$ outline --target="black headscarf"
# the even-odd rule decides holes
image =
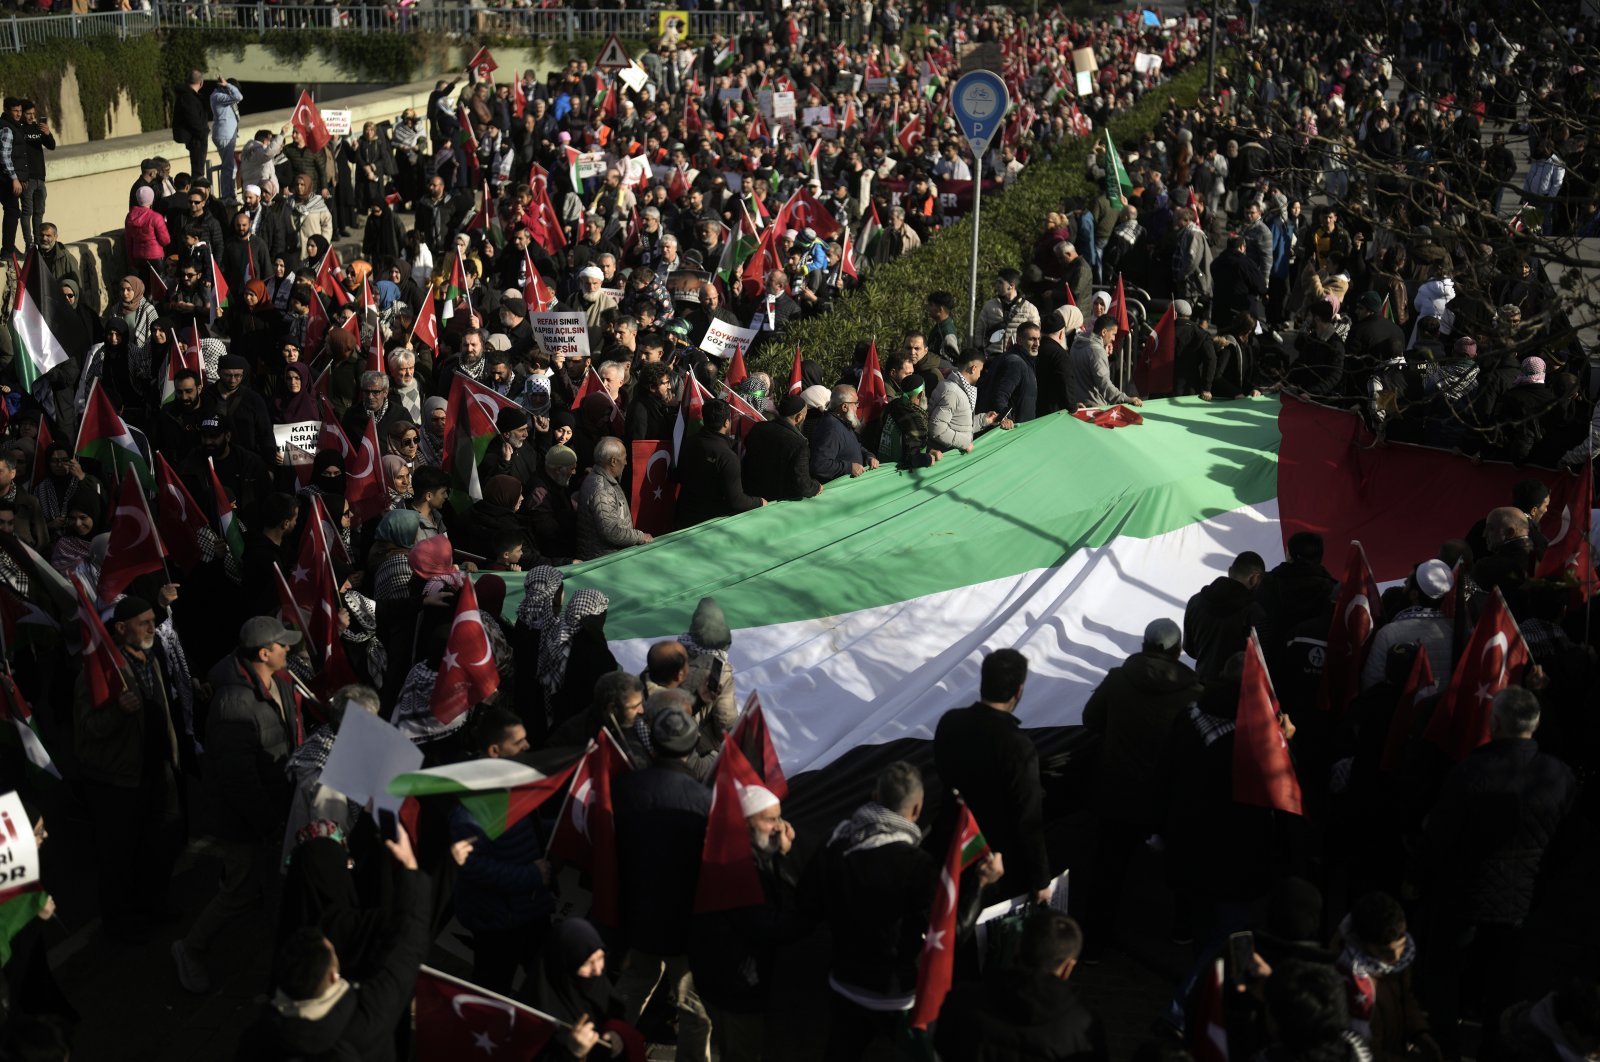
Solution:
[[[591,978],[579,978],[576,972],[596,950],[605,950],[600,935],[590,923],[580,918],[568,918],[555,927],[543,949],[532,1001],[535,1007],[564,1022],[572,1023],[586,1013],[599,1027],[610,1015],[612,997],[610,982],[604,975]]]
[[[279,921],[280,942],[296,929],[307,926],[319,926],[335,948],[344,975],[358,980],[374,960],[380,958],[387,916],[381,911],[360,908],[355,881],[349,866],[349,853],[343,844],[329,837],[317,837],[300,844],[292,853],[285,881]]]

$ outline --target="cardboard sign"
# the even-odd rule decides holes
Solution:
[[[644,71],[637,66],[631,66],[620,70],[617,77],[631,90],[637,92],[642,90],[649,80]]]
[[[579,155],[577,161],[577,172],[580,180],[586,180],[593,177],[602,176],[605,172],[607,167],[605,154],[601,152],[586,152]]]
[[[372,802],[375,808],[398,810],[403,798],[390,796],[387,791],[388,782],[398,775],[419,769],[423,762],[423,753],[396,727],[356,705],[347,705],[335,742],[320,779],[322,785],[341,794],[356,804]]]
[[[867,77],[865,81],[865,93],[872,95],[882,95],[891,92],[891,79],[886,77]]]
[[[725,359],[730,359],[738,352],[748,350],[750,344],[759,332],[759,327],[743,328],[713,319],[710,323],[707,331],[698,348],[709,354]]]
[[[328,109],[321,111],[324,124],[330,135],[339,136],[349,136],[352,128],[352,113],[349,109],[339,110]]]
[[[1098,69],[1093,49],[1086,47],[1073,49],[1072,57],[1075,71],[1086,71],[1092,73]]]
[[[793,121],[796,114],[796,100],[795,93],[791,91],[780,91],[773,94],[772,105],[774,119],[780,121]]]
[[[724,103],[740,100],[744,94],[744,89],[739,87],[726,87],[718,90],[717,100]]]
[[[38,850],[32,824],[17,792],[9,792],[0,796],[0,895],[9,898],[10,894],[36,887],[40,881],[41,869]]]
[[[590,357],[590,352],[587,320],[584,314],[576,311],[554,313],[532,314],[529,319],[540,349],[551,357]]]
[[[1136,73],[1143,75],[1153,75],[1158,73],[1162,65],[1162,56],[1152,53],[1136,53],[1134,65]]]

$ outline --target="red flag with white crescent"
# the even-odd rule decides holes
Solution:
[[[97,590],[102,600],[112,600],[137,577],[162,570],[167,551],[158,532],[138,477],[126,475],[122,481],[110,531],[106,556]]]
[[[291,124],[294,130],[301,133],[305,138],[307,147],[313,152],[319,152],[325,148],[331,138],[320,112],[307,91],[303,91],[294,109]]]
[[[611,791],[614,779],[633,768],[627,754],[618,747],[607,730],[602,729],[597,738],[590,743],[574,774],[546,848],[550,857],[570,862],[589,874],[594,886],[590,919],[603,925],[616,928],[620,925],[617,852]]]
[[[1510,685],[1520,682],[1526,669],[1532,664],[1532,657],[1498,586],[1494,591],[1452,673],[1449,686],[1430,719],[1423,735],[1453,760],[1460,761],[1490,738],[1491,705],[1495,696]]]
[[[441,723],[449,723],[495,692],[499,685],[500,677],[493,658],[492,648],[471,579],[464,581],[457,597],[455,613],[430,702],[430,710]]]
[[[157,519],[162,541],[169,544],[172,555],[177,559],[180,567],[186,570],[201,560],[198,539],[201,531],[209,526],[206,516],[163,455],[157,451],[154,456],[157,491]]]

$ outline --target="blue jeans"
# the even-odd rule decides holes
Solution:
[[[235,152],[237,144],[237,136],[225,143],[214,142],[220,154],[218,182],[215,192],[220,199],[225,202],[233,201],[235,197]]]

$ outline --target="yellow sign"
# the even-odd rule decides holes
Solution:
[[[684,10],[663,10],[658,13],[658,35],[670,42],[674,42],[687,39],[689,35],[689,12]]]

